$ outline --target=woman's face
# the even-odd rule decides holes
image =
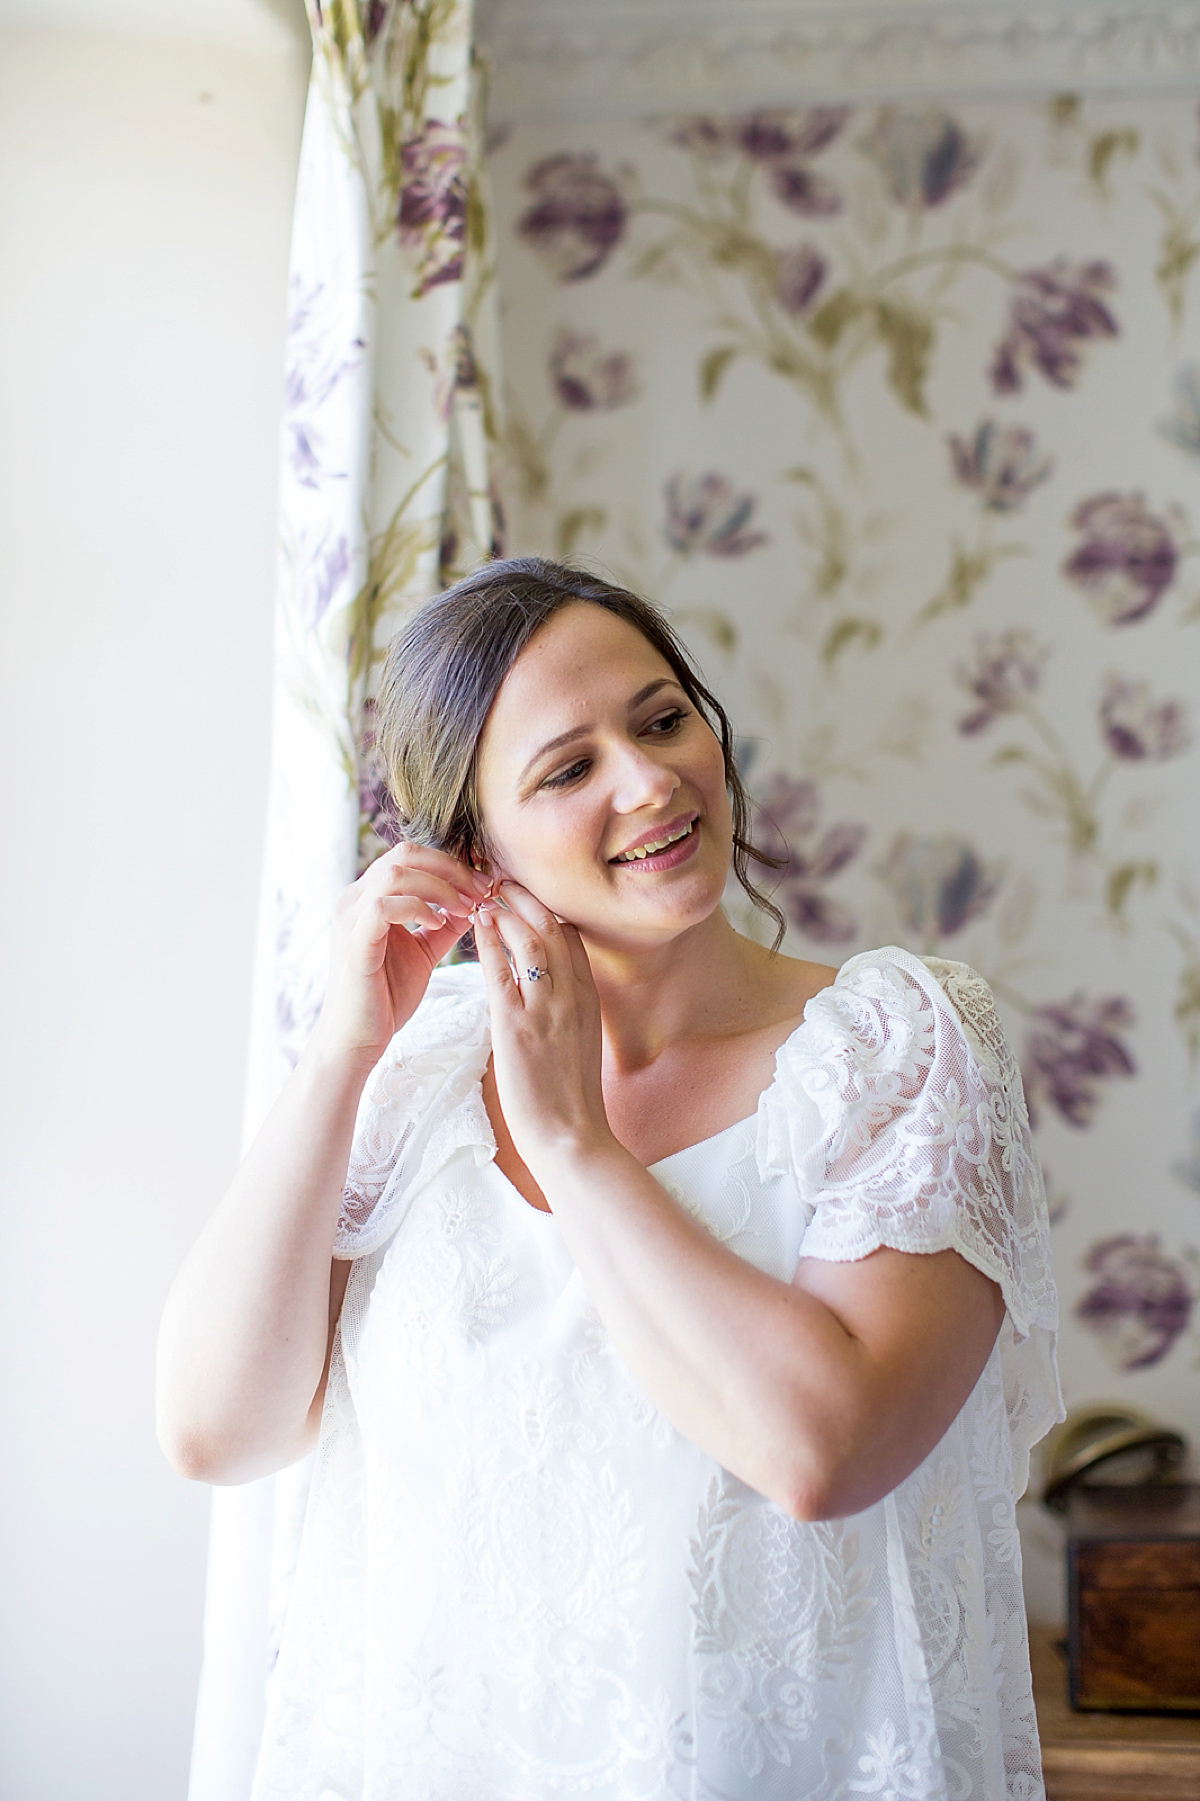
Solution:
[[[732,855],[732,823],[720,742],[684,693],[670,667],[635,627],[599,606],[581,602],[562,607],[525,647],[501,687],[482,734],[477,774],[479,800],[494,871],[517,881],[596,944],[632,948],[661,944],[709,916],[721,901]]]

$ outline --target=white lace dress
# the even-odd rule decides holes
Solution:
[[[364,1095],[336,1251],[352,1259],[302,1548],[271,1693],[253,1801],[660,1801],[846,1801],[865,1795],[901,1801],[1031,1800],[1042,1795],[1013,1503],[1026,1481],[1030,1446],[1061,1413],[1053,1359],[1055,1312],[1043,1196],[1017,1073],[984,982],[967,968],[886,949],[850,959],[778,1053],[775,1078],[753,1117],[652,1166],[663,1185],[737,1254],[786,1281],[802,1255],[849,1261],[883,1245],[918,1253],[953,1247],[1000,1285],[1009,1310],[996,1348],[960,1415],[921,1466],[889,1496],[852,1518],[799,1524],[680,1437],[639,1389],[613,1348],[552,1218],[528,1206],[498,1169],[479,1082],[490,1051],[481,972],[470,966],[437,972],[426,1001],[383,1058]]]

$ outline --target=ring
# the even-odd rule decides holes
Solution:
[[[525,972],[527,980],[531,982],[536,982],[549,973],[548,970],[537,967],[528,967]]]

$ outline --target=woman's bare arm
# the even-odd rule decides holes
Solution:
[[[170,1463],[184,1475],[215,1483],[241,1483],[295,1461],[310,1447],[318,1425],[333,1332],[350,1268],[331,1259],[360,1098],[371,1070],[423,996],[433,967],[461,934],[480,887],[468,867],[441,853],[405,844],[382,858],[340,898],[335,915],[330,982],[318,1028],[222,1200],[185,1262],[167,1298],[160,1335],[158,1382],[159,1438]]]
[[[793,1284],[767,1275],[710,1237],[629,1154],[617,1146],[590,1154],[581,1149],[538,1158],[534,1171],[615,1345],[650,1398],[687,1438],[798,1519],[841,1517],[873,1504],[912,1472],[948,1429],[982,1372],[1004,1318],[999,1288],[952,1250],[922,1256],[882,1248],[852,1264],[802,1260]]]
[[[179,1272],[166,1303],[160,1333],[158,1367],[159,1440],[171,1464],[185,1476],[220,1484],[246,1481],[295,1461],[308,1449],[323,1390],[330,1338],[332,1251],[364,1072],[329,1060],[311,1046],[285,1087],[225,1195]]]

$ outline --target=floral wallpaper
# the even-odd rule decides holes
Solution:
[[[493,123],[490,163],[498,239],[507,550],[584,557],[664,602],[733,711],[764,844],[786,860],[777,890],[795,953],[834,963],[881,941],[970,961],[992,981],[1022,1063],[1050,1188],[1063,1310],[1062,1368],[1067,1401],[1121,1396],[1200,1434],[1200,843],[1196,833],[1200,620],[1200,121],[1187,98],[1075,99],[912,106],[861,105],[567,125]]]

